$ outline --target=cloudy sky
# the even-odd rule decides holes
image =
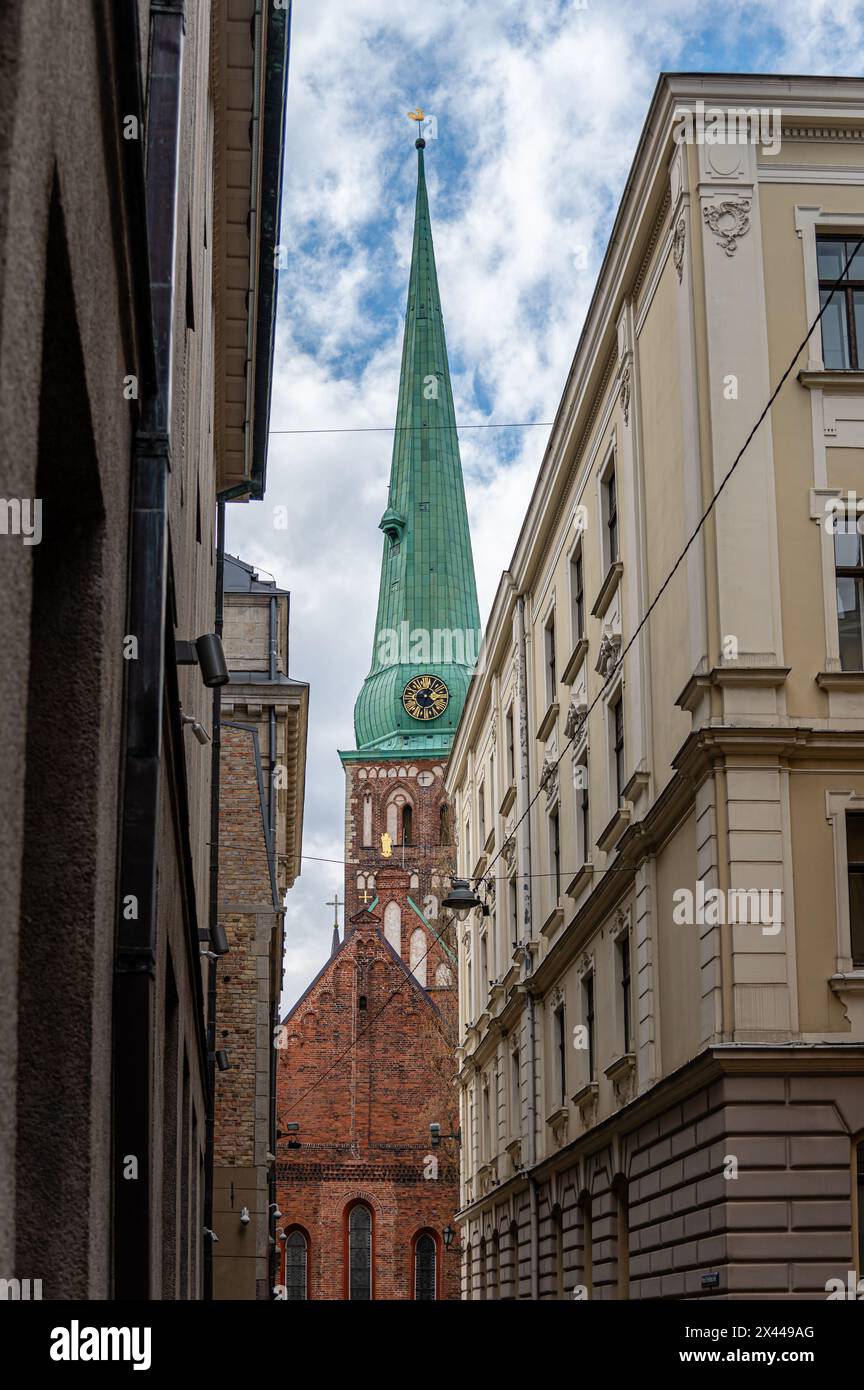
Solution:
[[[461,424],[552,420],[658,72],[674,70],[861,73],[864,56],[864,4],[846,0],[731,1],[712,7],[674,0],[389,0],[295,0],[290,67],[278,330],[271,424],[272,434],[265,501],[229,508],[228,550],[259,566],[291,591],[291,675],[311,685],[302,875],[287,899],[285,1005],[293,1003],[330,950],[333,889],[342,891],[343,777],[336,749],[353,747],[353,704],[371,659],[382,537],[377,525],[386,501],[411,241],[416,169],[415,128],[405,115],[419,105],[437,120],[437,139],[427,144],[427,177],[457,416]],[[481,611],[485,621],[502,570],[507,566],[548,436],[545,428],[465,431],[460,435]],[[273,509],[288,506],[289,529],[275,529]]]

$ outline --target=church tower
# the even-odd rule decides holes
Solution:
[[[380,525],[383,535],[382,567],[371,666],[355,705],[356,748],[340,753],[346,776],[345,936],[334,929],[330,957],[282,1022],[277,1041],[277,1183],[280,1299],[458,1299],[460,1263],[445,1234],[458,1207],[458,1107],[452,1082],[457,1032],[455,940],[440,905],[456,860],[444,789],[444,770],[479,648],[479,614],[424,172],[424,141],[418,138],[418,178],[413,250],[389,491]]]
[[[423,138],[419,138],[414,235],[389,491],[380,526],[384,536],[376,623],[370,669],[355,704],[356,750],[339,753],[346,771],[346,923],[365,906],[382,914],[386,938],[428,988],[455,984],[452,956],[434,942],[440,899],[453,865],[453,833],[444,798],[443,773],[479,650],[481,634],[469,529],[425,178]]]

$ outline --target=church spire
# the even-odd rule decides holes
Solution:
[[[388,503],[379,525],[385,535],[371,668],[355,705],[355,728],[358,750],[410,755],[447,756],[479,651],[480,624],[465,495],[434,253],[424,165],[425,140],[417,138],[418,172],[413,245]]]

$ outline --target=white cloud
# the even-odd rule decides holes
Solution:
[[[465,0],[320,0],[295,6],[289,86],[283,229],[289,265],[281,274],[278,344],[271,423],[274,429],[393,425],[413,216],[415,163],[405,113],[418,102],[438,119],[438,141],[430,143],[426,159],[437,258],[458,416],[461,421],[553,419],[606,241],[659,70],[672,68],[789,71],[862,70],[861,5],[843,0],[730,3],[718,14],[679,0],[633,3],[502,0],[492,7]],[[381,542],[377,524],[386,503],[391,434],[274,435],[264,503],[229,509],[229,548],[271,571],[291,592],[291,674],[311,682],[305,852],[341,860],[344,796],[337,747],[353,745],[352,708],[371,656]],[[481,608],[485,617],[514,544],[549,432],[524,430],[513,458],[500,453],[505,437],[491,430],[465,432],[462,449]],[[288,902],[285,1001],[296,999],[329,952],[332,915],[325,902],[342,883],[341,866],[308,860]],[[273,506],[288,505],[289,531],[272,528]],[[577,266],[579,247],[587,247],[588,269]]]

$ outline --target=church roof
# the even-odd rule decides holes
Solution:
[[[340,755],[347,761],[371,754],[442,757],[449,753],[479,649],[480,625],[471,544],[424,169],[424,141],[417,140],[418,173],[413,244],[389,492],[381,523],[384,539],[372,665],[354,707],[357,751]],[[445,681],[450,701],[437,717],[423,721],[413,718],[403,706],[402,694],[409,679],[427,674]]]

